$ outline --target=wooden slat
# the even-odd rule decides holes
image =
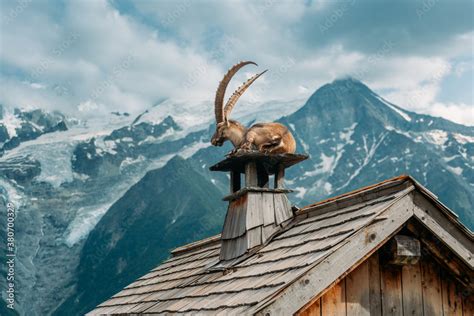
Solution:
[[[462,307],[462,292],[455,282],[446,276],[441,279],[442,285],[443,308],[443,312],[445,316],[463,316]]]
[[[422,278],[420,265],[419,261],[417,264],[411,265],[406,265],[402,266],[402,280],[403,302],[403,310],[405,315],[423,316],[423,304],[421,278]]]
[[[274,261],[266,262],[261,264],[257,264],[242,266],[237,265],[237,269],[233,273],[222,276],[222,280],[235,278],[236,277],[241,277],[256,276],[264,274],[278,271],[289,270],[299,268],[303,268],[327,255],[329,251],[319,252],[307,254],[302,255]]]
[[[196,314],[206,313],[206,310],[210,310],[206,314],[213,314],[211,309],[226,308],[239,307],[256,304],[260,300],[274,291],[278,289],[278,287],[267,287],[265,288],[244,290],[236,293],[219,293],[207,295],[204,297],[190,297],[181,300],[159,301],[154,305],[144,311],[146,313],[173,313],[177,312],[181,313]]]
[[[264,247],[260,252],[268,252],[276,249],[283,248],[296,247],[304,243],[315,241],[319,241],[343,234],[354,232],[363,225],[367,223],[367,219],[357,222],[358,225],[354,225],[356,229],[353,229],[347,225],[343,225],[335,227],[325,229],[316,232],[312,232],[305,234],[298,235],[283,239],[275,239],[269,244]]]
[[[320,214],[316,214],[309,216],[296,225],[297,226],[304,224],[323,220],[329,218],[347,214],[360,210],[364,208],[370,208],[377,209],[379,205],[384,205],[388,207],[393,201],[396,197],[396,195],[391,195],[389,196],[385,196],[372,200],[366,201],[361,203],[351,204],[345,207],[339,206],[336,203],[333,210],[329,212],[325,212]]]
[[[245,185],[248,187],[256,187],[258,183],[257,180],[257,167],[256,162],[249,162],[245,164]]]
[[[372,190],[367,188],[359,190],[358,190],[319,202],[313,205],[306,206],[302,211],[307,213],[308,217],[317,216],[339,210],[357,204],[363,203],[369,201],[375,201],[380,198],[389,197],[398,197],[403,196],[415,189],[415,187],[408,181],[403,180],[375,187]]]
[[[345,291],[345,281],[344,279],[337,283],[331,288],[322,296],[321,301],[321,314],[323,315],[346,316]]]
[[[274,239],[281,239],[306,233],[326,229],[332,227],[336,227],[340,225],[360,219],[364,222],[363,218],[368,219],[368,218],[386,207],[388,205],[379,205],[378,207],[370,206],[372,207],[363,208],[351,213],[346,214],[342,214],[334,217],[326,218],[320,221],[311,221],[307,223],[304,222],[300,225],[298,225],[278,236]]]
[[[474,293],[470,292],[466,292],[465,295],[463,295],[463,315],[465,316],[470,315],[474,315]]]
[[[284,188],[284,181],[285,173],[285,169],[283,165],[280,165],[276,168],[278,168],[278,170],[275,175],[274,182],[275,182],[274,185],[275,188]]]
[[[318,299],[311,305],[304,310],[296,314],[298,316],[321,316],[321,299],[322,298]]]
[[[267,241],[273,234],[275,232],[278,230],[279,226],[278,227],[273,224],[272,225],[268,225],[263,227],[262,230],[262,240]]]
[[[367,260],[368,264],[369,274],[369,305],[370,315],[381,315],[382,311],[381,300],[380,276],[379,261],[379,252],[376,252]]]
[[[336,245],[347,238],[350,235],[346,234],[342,234],[344,235],[339,235],[329,238],[321,240],[307,242],[298,246],[294,246],[286,248],[281,248],[266,252],[261,252],[259,256],[255,256],[243,262],[240,266],[244,265],[248,265],[259,264],[269,261],[282,260],[289,257],[303,255],[311,252],[326,251],[331,247]]]
[[[429,262],[426,260],[421,261],[422,279],[423,303],[424,315],[442,315],[443,313],[441,286],[440,277],[439,273],[438,268],[433,262]]]
[[[275,219],[275,223],[278,225],[290,218],[292,217],[291,205],[290,204],[288,199],[285,194],[276,194],[272,197],[274,197]]]
[[[262,208],[258,210],[259,212],[263,213],[263,225],[267,226],[275,223],[275,205],[273,199],[273,193],[261,193],[262,199]]]
[[[256,192],[248,192],[247,205],[243,205],[244,211],[247,213],[246,218],[246,222],[244,222],[244,230],[248,230],[264,224],[264,216],[262,210],[264,206],[264,202],[262,198],[262,193]]]
[[[210,257],[219,254],[220,250],[220,245],[216,245],[203,250],[199,250],[188,255],[184,255],[175,257],[173,257],[167,261],[153,269],[151,272],[163,271],[171,267],[184,266],[188,264],[189,262],[193,262],[201,260],[206,260]]]
[[[225,221],[224,226],[222,233],[222,239],[232,239],[241,236],[245,233],[246,229],[246,218],[249,214],[246,214],[246,200],[243,196],[241,199],[236,200],[229,204],[228,210]]]
[[[381,279],[382,301],[382,309],[383,315],[393,315],[402,316],[403,314],[402,295],[401,272],[401,266],[382,265],[381,268]]]
[[[346,287],[346,297],[347,315],[358,315],[362,316],[366,315],[370,315],[369,278],[369,265],[368,261],[363,263],[346,277],[345,283]]]
[[[254,247],[258,246],[262,244],[262,226],[257,226],[259,227],[256,227],[247,231],[247,240],[248,244],[247,245],[248,249],[252,249]]]

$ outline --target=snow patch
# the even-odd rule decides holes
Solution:
[[[327,156],[323,153],[321,153],[320,157],[321,161],[322,162],[316,165],[315,164],[315,169],[312,171],[306,171],[303,176],[307,177],[311,177],[320,174],[327,173],[331,172],[334,167],[335,167],[334,164],[336,160],[336,156]]]
[[[86,237],[92,229],[93,229],[100,219],[106,212],[112,204],[108,203],[103,205],[98,206],[84,207],[79,208],[75,217],[73,221],[69,225],[66,231],[64,239],[65,244],[69,247],[71,247]]]
[[[190,157],[199,150],[202,149],[206,148],[211,146],[209,141],[201,138],[200,141],[184,148],[183,150],[179,152],[179,155],[185,159],[189,158]]]
[[[454,156],[447,157],[443,157],[443,159],[445,162],[449,162],[456,158],[457,157],[459,156],[457,155],[452,155]]]
[[[326,194],[328,194],[332,193],[332,187],[331,183],[327,182],[325,183],[324,184],[324,189]]]
[[[23,206],[24,201],[24,197],[23,196],[16,187],[7,181],[3,179],[0,178],[0,188],[1,196],[2,196],[7,200],[4,202],[10,202],[14,204],[16,210],[17,210],[22,206]]]
[[[309,152],[309,147],[304,141],[301,137],[300,140],[299,138],[300,142],[302,145],[305,152]]]
[[[377,149],[383,141],[388,133],[384,133],[386,134],[382,134],[378,140],[374,138],[372,144],[369,149],[367,138],[364,134],[363,139],[364,150],[366,155],[363,162],[361,164],[349,178],[342,186],[337,189],[337,191],[341,190],[342,189],[348,185],[356,176],[358,176],[362,169],[366,166],[367,166],[374,156],[376,152]]]
[[[147,159],[142,155],[140,155],[135,159],[128,157],[122,161],[119,167],[120,171],[121,171],[125,168],[131,165],[143,162]]]
[[[379,96],[378,95],[374,95],[374,96],[387,106],[405,119],[406,121],[411,122],[412,119],[411,118],[408,114],[399,109],[395,106],[391,104]]]
[[[151,135],[146,137],[146,138],[138,143],[139,147],[140,146],[143,144],[155,144],[163,142],[165,140],[173,138],[177,135],[177,131],[173,128],[171,127],[167,129],[166,130],[163,134],[158,137],[152,136]]]
[[[448,139],[448,135],[446,131],[440,130],[432,130],[425,133],[424,132],[425,139],[429,142],[438,146],[441,146],[445,144]]]
[[[413,140],[413,141],[417,143],[421,143],[422,141],[421,136],[418,136],[412,135],[408,132],[403,131],[395,128],[389,125],[387,125],[386,124],[385,129],[389,131],[393,131],[398,134],[402,135]]]
[[[333,156],[326,156],[323,152],[320,157],[322,161],[321,164],[321,168],[322,172],[327,172],[331,171],[335,160],[335,157]]]
[[[15,115],[13,113],[5,111],[3,118],[0,122],[4,125],[7,130],[8,134],[10,138],[17,136],[16,129],[21,127],[21,125],[23,121]]]
[[[459,176],[462,174],[463,170],[461,167],[455,167],[447,166],[447,169],[451,171],[453,173]]]
[[[453,135],[457,142],[463,145],[467,144],[468,143],[474,143],[474,137],[466,135],[455,133]]]
[[[103,140],[102,136],[100,139],[96,139],[95,144],[96,148],[98,148],[102,150],[102,152],[108,153],[112,155],[116,155],[117,153],[116,148],[117,150],[117,146],[115,141],[111,140]]]
[[[358,123],[354,123],[349,127],[342,130],[344,131],[339,133],[339,138],[344,141],[348,144],[351,144],[355,142],[351,140],[351,138]]]
[[[85,181],[89,179],[90,177],[88,175],[80,173],[73,172],[73,175],[74,179],[77,179],[84,182]]]
[[[37,149],[32,152],[34,159],[40,162],[41,168],[41,174],[35,179],[49,183],[54,187],[57,188],[62,184],[68,182],[72,182],[74,178],[72,169],[71,160],[72,154],[75,146],[71,143],[55,143],[51,144],[46,144]]]

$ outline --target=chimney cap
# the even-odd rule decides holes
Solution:
[[[242,152],[234,154],[219,162],[209,168],[212,171],[231,171],[245,173],[245,164],[250,161],[253,161],[263,163],[266,167],[266,169],[270,171],[269,174],[273,174],[278,170],[277,166],[283,166],[285,169],[304,160],[308,159],[309,156],[305,154],[292,154],[288,153],[280,154],[267,154],[257,151],[252,151],[248,152]]]

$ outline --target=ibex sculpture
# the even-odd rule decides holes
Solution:
[[[249,64],[258,65],[250,61],[245,61],[237,64],[230,68],[220,83],[216,92],[215,103],[216,130],[211,140],[212,145],[217,146],[222,146],[224,142],[228,140],[232,142],[234,149],[230,154],[240,151],[246,151],[257,150],[268,154],[287,153],[294,153],[296,148],[296,143],[293,136],[286,126],[278,123],[259,123],[255,124],[248,129],[238,122],[229,119],[230,114],[241,95],[246,91],[253,82],[266,72],[266,70],[253,76],[249,79],[235,91],[229,99],[224,107],[223,103],[225,91],[229,83],[238,70]]]

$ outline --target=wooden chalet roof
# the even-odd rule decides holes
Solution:
[[[438,235],[468,269],[473,274],[473,234],[458,221],[456,216],[439,202],[431,193],[407,176],[402,176],[303,208],[296,213],[292,223],[261,248],[243,258],[227,269],[218,269],[220,242],[219,235],[174,250],[171,258],[131,284],[92,311],[88,315],[141,313],[146,314],[220,314],[224,315],[253,314],[271,315],[292,314],[310,301],[318,293],[322,293],[338,280],[346,275],[396,233],[408,219],[418,216],[419,220],[432,232]],[[442,225],[444,220],[450,225]]]

